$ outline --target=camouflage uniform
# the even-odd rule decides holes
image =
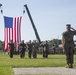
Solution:
[[[26,49],[26,45],[23,40],[19,45],[19,50],[21,59],[22,58],[24,58]]]
[[[32,45],[31,41],[27,44],[28,46],[28,55],[31,60],[32,52]]]
[[[34,41],[33,46],[33,58],[37,58],[37,55],[38,45],[36,41]]]
[[[48,58],[48,57],[49,45],[47,42],[47,40],[44,46],[45,53],[45,57]]]
[[[49,46],[47,42],[46,40],[46,43],[43,44],[42,42],[41,46],[43,49],[43,58],[48,58],[48,54]]]
[[[73,36],[76,35],[76,31],[74,31],[68,30],[70,31],[66,31],[62,34],[65,40],[64,49],[65,49],[66,59],[68,65],[71,64],[73,64],[73,60],[74,52],[74,47],[75,45],[73,40]]]
[[[12,42],[10,42],[8,43],[9,47],[9,54],[10,58],[13,58],[14,50],[14,43]]]

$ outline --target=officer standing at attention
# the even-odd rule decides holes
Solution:
[[[46,40],[44,45],[45,53],[45,58],[48,58],[49,48],[48,40],[47,42]]]
[[[42,50],[43,54],[43,58],[48,58],[49,46],[48,42],[46,41],[42,43],[41,44],[42,49],[43,47],[43,52]]]
[[[35,39],[33,42],[33,58],[37,58],[37,55],[38,45]]]
[[[76,36],[76,30],[73,28],[72,28],[70,24],[67,24],[66,26],[66,30],[67,31],[63,32],[62,37],[62,44],[64,48],[66,56],[67,65],[66,68],[73,68],[73,64],[74,62],[73,63],[74,57],[73,59],[74,55],[74,48],[75,46],[73,38],[75,34]]]
[[[20,57],[23,58],[25,57],[26,45],[24,42],[24,41],[23,39],[19,45],[20,51],[19,50],[20,54]]]
[[[9,54],[10,58],[13,58],[14,50],[14,45],[13,40],[10,40],[9,44],[8,42],[9,48]]]
[[[28,44],[28,55],[31,60],[32,52],[32,45],[33,47],[31,40],[30,40]]]

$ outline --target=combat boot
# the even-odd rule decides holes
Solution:
[[[69,68],[73,68],[73,65],[71,64],[69,64]]]

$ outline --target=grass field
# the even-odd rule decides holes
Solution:
[[[26,53],[25,58],[22,59],[18,56],[20,55],[13,55],[15,56],[11,59],[12,58],[9,58],[8,54],[0,54],[0,75],[14,75],[14,74],[12,70],[13,67],[64,67],[66,64],[65,55],[49,55],[48,59],[46,59],[42,58],[42,55],[38,55],[37,58],[38,59],[32,59],[34,58],[30,59],[29,59],[27,54]],[[74,66],[76,66],[76,54],[74,57]]]

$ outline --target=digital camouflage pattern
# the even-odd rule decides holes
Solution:
[[[9,48],[9,54],[10,58],[13,58],[14,48],[14,44],[15,43],[11,42],[9,44],[8,42]]]
[[[73,38],[75,34],[76,36],[76,31],[73,31],[69,30],[67,31],[66,31],[62,34],[64,39],[65,39],[64,47],[65,51],[67,64],[73,64],[73,60],[74,50],[74,46],[75,46]]]
[[[68,30],[70,31],[65,31],[63,34],[63,36],[65,40],[64,48],[70,47],[74,47],[75,46],[74,43],[73,38],[75,34],[76,36],[76,31],[74,31]]]

